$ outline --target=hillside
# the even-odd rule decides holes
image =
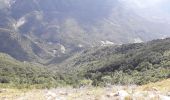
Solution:
[[[21,47],[23,52],[27,53],[22,60],[33,61],[47,65],[56,62],[60,63],[64,61],[75,53],[87,48],[106,45],[114,45],[130,43],[136,43],[145,42],[153,39],[164,38],[169,36],[169,23],[162,22],[149,20],[144,18],[144,17],[130,9],[128,6],[123,3],[123,0],[88,0],[84,1],[80,0],[69,0],[65,1],[61,0],[24,0],[1,0],[0,11],[0,15],[1,19],[0,28],[9,30],[20,35],[17,39]],[[10,52],[5,52],[17,59],[20,60],[20,55],[13,54]],[[7,48],[10,51],[11,47]]]
[[[34,35],[30,35],[22,34],[17,30],[15,28],[13,25],[15,23],[14,19],[8,18],[8,16],[3,13],[1,13],[3,11],[0,11],[2,19],[0,19],[2,22],[0,25],[0,40],[1,44],[0,48],[0,52],[6,53],[18,60],[23,61],[35,62],[38,63],[45,64],[47,63],[55,57],[59,59],[56,60],[62,59],[63,58],[59,56],[63,55],[64,56],[63,52],[61,49],[62,46],[59,44],[51,44],[40,39],[35,37]]]
[[[169,51],[170,51],[170,40],[168,37],[167,39],[155,40],[145,43],[128,44],[124,45],[113,46],[93,47],[95,48],[88,49],[76,54],[60,64],[56,63],[51,64],[45,68],[42,64],[27,62],[26,61],[22,62],[19,61],[6,54],[0,54],[1,79],[0,83],[6,85],[4,84],[15,86],[27,84],[28,88],[30,85],[41,87],[52,87],[70,85],[76,87],[87,85],[100,86],[104,86],[108,84],[119,84],[123,85],[134,84],[140,85],[149,83],[150,82],[156,82],[165,79],[170,78],[170,70],[169,65],[170,55]]]
[[[170,54],[169,56],[170,48],[170,39],[168,38],[166,39],[162,40],[155,40],[145,43],[129,44],[118,46],[110,46],[95,48],[90,49],[82,52],[69,59],[59,66],[54,67],[57,71],[58,72],[62,72],[67,75],[69,72],[72,76],[73,80],[78,81],[80,80],[78,79],[88,79],[92,80],[92,84],[95,85],[104,85],[105,83],[118,84],[145,84],[151,82],[155,82],[160,80],[165,79],[170,77],[170,70],[169,66]],[[56,66],[54,65],[56,64],[52,65],[50,66]]]
[[[17,88],[30,88],[32,85],[32,87],[41,88],[45,88],[58,86],[56,85],[60,83],[56,81],[59,80],[57,74],[52,73],[51,74],[49,70],[42,66],[43,65],[33,63],[25,62],[21,62],[16,60],[10,56],[6,54],[0,53],[0,88],[6,87]]]
[[[0,0],[0,100],[83,100],[170,100],[170,5],[169,7],[170,0]]]
[[[0,0],[0,44],[1,42],[0,52],[8,55],[15,59],[18,65],[14,65],[13,60],[9,60],[10,64],[9,68],[24,66],[23,68],[24,68],[30,65],[32,70],[40,67],[34,66],[35,62],[39,66],[44,66],[50,71],[52,76],[52,80],[63,82],[62,84],[79,86],[85,83],[91,83],[95,86],[103,86],[107,84],[136,84],[140,85],[165,79],[170,77],[169,73],[170,47],[170,39],[163,39],[166,37],[170,36],[169,23],[151,20],[152,18],[147,19],[145,17],[133,10],[123,3],[124,0],[88,0],[84,1],[80,0],[75,1],[71,0],[66,1],[60,0],[6,0]],[[16,74],[17,79],[23,79],[20,75],[25,69],[22,69],[19,74],[15,73],[10,73],[8,74]],[[35,84],[32,79],[29,79],[31,84]],[[27,61],[29,65],[22,65]],[[2,58],[2,65],[5,64]],[[33,75],[38,72],[34,71]],[[161,40],[154,40],[152,39],[159,39]],[[154,41],[146,42],[150,40]],[[13,78],[9,78],[10,81]]]

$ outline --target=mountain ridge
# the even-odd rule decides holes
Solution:
[[[121,1],[118,0],[114,1],[110,0],[90,1],[92,0],[82,1],[78,0],[74,3],[73,0],[66,1],[56,0],[49,1],[31,0],[8,0],[8,2],[5,0],[2,1],[6,2],[1,4],[7,5],[0,10],[2,19],[1,19],[3,23],[0,24],[0,28],[7,29],[11,30],[20,35],[20,39],[21,37],[28,38],[32,43],[37,45],[37,47],[41,48],[45,55],[42,53],[38,54],[39,58],[37,59],[44,59],[43,56],[49,56],[50,59],[56,59],[56,62],[62,62],[63,61],[75,53],[87,48],[106,45],[113,45],[130,43],[139,42],[145,42],[153,39],[162,38],[166,38],[169,34],[169,25],[164,23],[153,22],[142,17],[128,8],[123,5]],[[31,52],[32,47],[27,44]]]

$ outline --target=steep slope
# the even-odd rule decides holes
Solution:
[[[51,50],[51,53],[50,51],[52,47],[48,47],[49,51],[45,49],[45,45],[47,48],[48,44],[46,43],[42,43],[44,42],[40,40],[33,36],[29,36],[21,34],[17,28],[18,25],[22,23],[23,22],[18,23],[11,17],[10,16],[8,12],[5,11],[7,10],[2,9],[4,10],[0,10],[0,15],[1,19],[0,20],[1,21],[0,26],[0,40],[1,44],[0,48],[0,52],[6,53],[10,55],[18,60],[23,61],[32,61],[41,63],[44,62],[44,63],[49,61],[46,59],[51,59],[54,55]],[[52,50],[59,47],[60,46],[56,47],[56,45],[53,45],[53,49]],[[45,61],[46,60],[48,61]]]
[[[10,55],[18,60],[23,61],[34,61],[38,62],[40,60],[44,58],[44,59],[47,58],[49,59],[51,55],[44,51],[44,49],[39,46],[34,42],[32,41],[28,38],[19,34],[15,31],[11,29],[0,28],[0,40],[1,44],[0,48],[0,52],[6,53]]]
[[[53,43],[57,43],[63,45],[66,49],[66,51],[75,50],[78,48],[100,45],[102,45],[102,41],[108,41],[114,44],[119,44],[133,42],[138,42],[147,41],[156,38],[161,38],[169,33],[168,27],[169,25],[164,23],[152,22],[141,17],[137,14],[124,6],[119,0],[92,0],[94,1],[88,0],[84,1],[80,0],[75,1],[73,0],[66,1],[60,0],[47,0],[43,1],[39,0],[17,0],[12,4],[10,9],[11,15],[18,22],[23,21],[23,23],[17,27],[21,33],[29,34],[33,34],[42,39]],[[165,27],[160,27],[163,26]]]
[[[170,49],[170,39],[166,39],[162,40],[156,40],[146,43],[130,44],[119,46],[111,46],[95,48],[88,50],[82,52],[71,58],[64,63],[59,66],[55,68],[60,72],[73,74],[73,79],[78,79],[74,76],[78,76],[81,79],[85,78],[90,79],[92,80],[94,85],[101,85],[108,82],[112,84],[145,84],[149,82],[153,82],[158,81],[165,78],[169,78],[170,76],[170,71],[169,64],[170,57],[169,53]]]
[[[13,37],[12,34],[8,33],[11,31],[7,29],[0,29],[0,40],[1,44],[0,48],[0,52],[8,53],[9,54],[17,59],[19,59],[23,61],[24,60],[28,60],[28,56],[26,52],[23,50],[21,46],[15,38],[15,34]]]
[[[26,60],[28,59],[45,64],[55,63],[56,62],[60,63],[71,56],[75,53],[87,48],[106,45],[114,45],[128,43],[137,43],[150,40],[159,38],[163,38],[169,35],[169,23],[154,22],[146,19],[140,16],[136,13],[123,4],[121,0],[88,0],[84,1],[80,0],[69,0],[65,1],[61,0],[14,0],[1,0],[0,11],[0,15],[1,19],[0,28],[7,29],[13,32],[8,33],[17,33],[17,39],[18,43],[23,50],[21,50],[27,54],[22,56],[23,58],[18,60]],[[11,53],[5,52],[13,55],[12,56],[18,59],[19,57]],[[8,44],[8,41],[4,42]]]

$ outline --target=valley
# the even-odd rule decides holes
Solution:
[[[22,62],[17,60],[6,54],[1,53],[0,58],[1,77],[0,82],[4,84],[8,84],[7,86],[23,87],[27,87],[34,86],[38,88],[46,88],[62,86],[67,86],[69,85],[74,87],[89,86],[87,85],[98,86],[105,86],[108,84],[119,84],[124,85],[133,84],[140,85],[147,84],[151,82],[155,82],[170,78],[170,70],[169,66],[170,55],[169,50],[170,52],[170,39],[169,38],[165,39],[154,40],[146,43],[138,43],[113,46],[96,47],[85,50],[77,53],[65,61],[61,63],[52,63],[46,66],[39,63],[32,62],[25,62],[27,61]]]
[[[170,16],[168,10],[164,11],[165,8],[170,10],[170,8],[162,7],[162,3],[166,3],[169,1],[161,1],[157,0],[152,2],[148,1],[132,0],[77,0],[0,0],[0,100],[83,100],[164,100],[170,100],[170,32],[169,28],[170,24],[169,20]]]

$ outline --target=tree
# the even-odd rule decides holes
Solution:
[[[144,71],[148,70],[152,68],[152,64],[148,62],[143,62],[139,64],[135,69],[139,71]]]

